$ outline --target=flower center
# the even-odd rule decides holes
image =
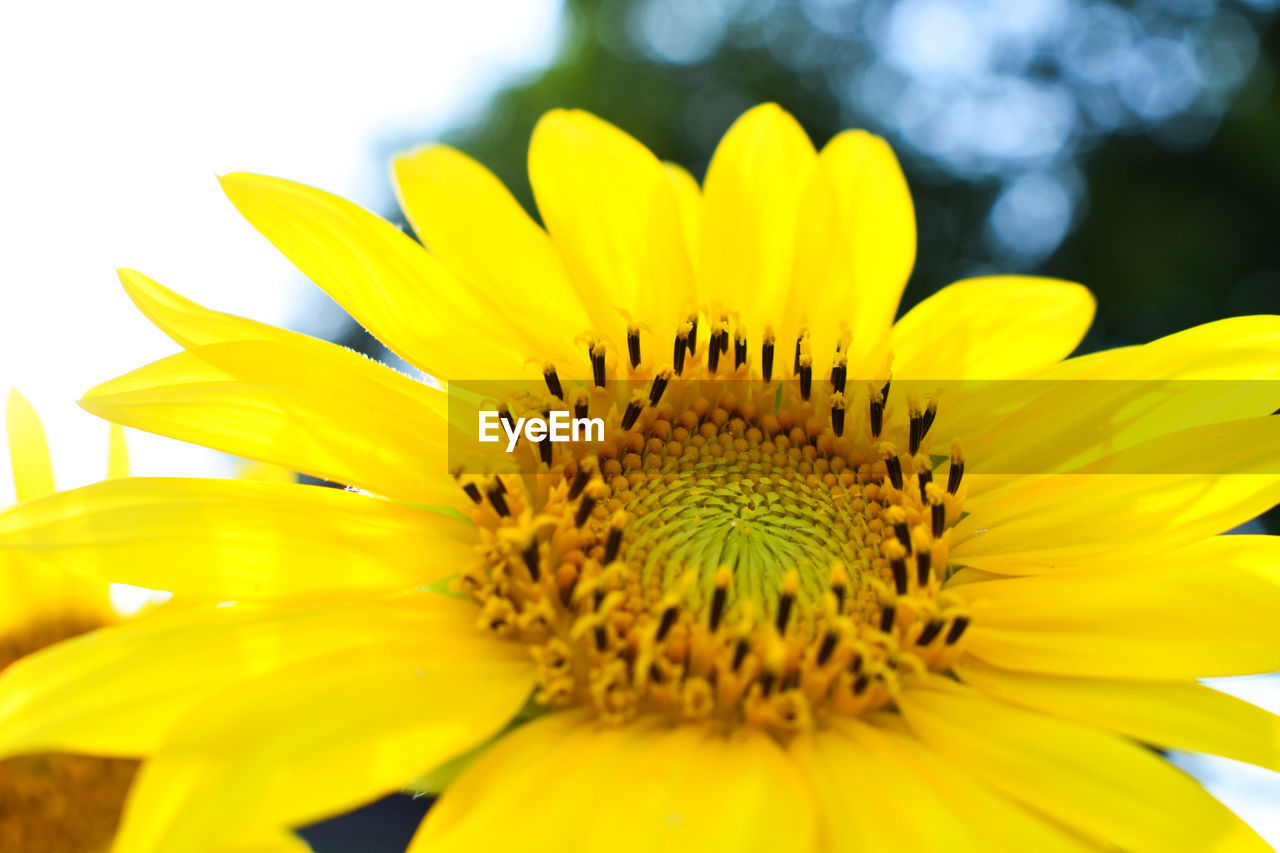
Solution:
[[[730,363],[727,325],[715,331],[702,354],[695,352],[693,323],[685,323],[675,340],[673,365],[653,372],[639,358],[638,337],[629,339],[625,379],[611,376],[607,349],[591,343],[592,379],[577,393],[565,387],[551,364],[543,370],[550,399],[513,395],[499,407],[504,414],[567,406],[606,420],[606,440],[599,444],[536,442],[517,450],[536,475],[462,476],[481,535],[481,556],[459,583],[481,606],[481,628],[531,645],[542,669],[538,702],[554,706],[590,703],[606,721],[624,721],[641,712],[749,723],[781,733],[807,727],[820,714],[857,715],[891,702],[900,670],[946,670],[969,623],[959,603],[941,589],[948,563],[948,528],[961,514],[963,460],[954,444],[945,482],[936,482],[926,447],[937,407],[909,402],[906,420],[896,425],[887,378],[852,388],[837,350],[829,379],[815,383],[805,340],[798,341],[791,380],[773,378],[773,344],[763,347],[760,371],[747,364],[745,343],[736,342]],[[855,406],[866,418],[846,418]]]

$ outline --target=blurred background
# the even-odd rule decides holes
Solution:
[[[558,105],[590,109],[701,176],[719,136],[746,106],[773,99],[795,114],[819,145],[845,127],[865,127],[889,137],[902,161],[916,201],[920,246],[904,309],[956,278],[997,271],[1053,275],[1086,283],[1099,297],[1099,316],[1083,350],[1136,343],[1220,317],[1280,310],[1280,31],[1277,0],[532,0],[360,4],[228,2],[205,8],[129,0],[109,5],[7,4],[0,16],[0,110],[11,130],[0,143],[0,229],[5,245],[0,316],[0,386],[17,385],[48,420],[60,485],[73,486],[100,478],[107,430],[71,403],[89,386],[172,352],[172,345],[135,312],[114,281],[113,268],[131,265],[205,304],[344,342],[380,358],[390,358],[241,220],[221,196],[214,176],[232,170],[261,171],[321,186],[399,221],[385,167],[394,150],[443,139],[482,159],[531,207],[524,162],[531,127],[542,112]],[[1280,786],[1273,775],[1222,760],[1187,759],[1186,765],[1280,845]],[[392,798],[370,813],[329,823],[310,834],[318,851],[401,849],[424,803]],[[228,473],[228,463],[210,453],[135,433],[131,438],[137,473]],[[1232,692],[1280,709],[1275,679],[1231,680]],[[1276,512],[1250,529],[1280,531]]]

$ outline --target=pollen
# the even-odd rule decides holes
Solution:
[[[777,378],[773,332],[765,333],[758,366],[750,363],[747,337],[724,320],[710,323],[706,347],[696,348],[697,320],[692,316],[674,330],[673,361],[657,367],[642,361],[638,338],[630,333],[621,358],[596,340],[588,350],[590,383],[567,394],[553,364],[543,367],[550,399],[511,401],[504,406],[544,408],[572,399],[606,421],[605,442],[518,447],[527,473],[490,475],[459,472],[481,540],[477,562],[460,577],[456,588],[479,602],[478,628],[529,646],[542,674],[535,701],[548,706],[588,705],[606,722],[623,722],[643,714],[757,726],[779,735],[809,727],[825,715],[857,716],[892,704],[901,673],[946,670],[958,655],[970,618],[960,601],[944,591],[951,529],[963,513],[963,454],[957,442],[943,458],[928,455],[938,401],[894,400],[890,378],[851,382],[840,350],[818,371],[806,337],[796,342],[792,375]]]

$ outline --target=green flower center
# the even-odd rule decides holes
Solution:
[[[895,432],[885,381],[852,390],[835,370],[820,409],[806,356],[797,382],[751,377],[749,366],[687,360],[654,376],[646,392],[615,389],[610,398],[602,350],[592,346],[593,386],[574,395],[548,367],[549,400],[509,399],[508,408],[542,412],[565,399],[606,419],[605,441],[597,445],[529,441],[516,455],[537,474],[464,477],[482,539],[481,556],[459,583],[481,606],[480,627],[531,646],[543,669],[538,702],[556,706],[591,703],[605,720],[622,721],[644,712],[758,725],[780,733],[806,727],[819,714],[857,715],[883,706],[893,699],[899,671],[948,668],[969,620],[942,588],[948,553],[946,528],[960,516],[962,462],[955,448],[945,484],[937,483],[923,447],[936,409],[913,407]],[[856,404],[867,414],[856,422],[843,416]],[[907,454],[887,439],[901,431]]]

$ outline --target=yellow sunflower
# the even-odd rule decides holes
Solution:
[[[62,850],[71,853],[105,850],[115,830],[126,793],[137,765],[134,761],[66,755],[35,754],[0,760],[0,849],[8,851]],[[33,556],[8,550],[0,552],[0,670],[23,656],[67,638],[116,622],[120,616],[110,604],[109,584],[98,577],[80,577],[60,566],[46,566]],[[8,448],[17,501],[32,501],[54,492],[54,480],[46,435],[35,409],[15,390],[11,390],[5,407]],[[122,429],[112,424],[109,443],[108,478],[127,476],[128,462]]]
[[[10,757],[0,762],[0,849],[10,853],[97,853],[109,849],[137,763],[130,759],[42,753]],[[29,654],[58,642],[120,622],[123,614],[112,604],[110,584],[94,572],[81,574],[74,562],[58,560],[46,562],[37,555],[7,549],[0,552],[0,671]],[[35,410],[18,391],[11,389],[6,407],[8,450],[18,502],[33,501],[56,492],[46,433]],[[253,842],[227,848],[227,853],[302,853],[310,848],[284,833],[271,833]],[[107,461],[107,479],[128,477],[128,452],[122,427],[110,426]],[[245,476],[279,477],[269,466],[258,464],[244,470]]]
[[[611,125],[583,112],[552,111],[535,128],[528,163],[543,230],[486,169],[456,150],[431,146],[395,160],[396,188],[422,245],[358,206],[293,182],[235,173],[222,179],[232,203],[287,257],[393,351],[438,382],[424,383],[320,340],[204,309],[130,270],[121,275],[130,296],[185,351],[92,390],[82,405],[113,421],[282,465],[350,488],[185,479],[116,480],[25,504],[0,517],[0,547],[90,567],[101,577],[229,604],[166,614],[62,644],[12,667],[0,681],[0,753],[55,749],[145,757],[114,849],[191,853],[320,819],[406,786],[441,792],[410,850],[1267,849],[1256,834],[1150,746],[1208,752],[1280,770],[1280,721],[1262,710],[1197,684],[1196,678],[1280,670],[1280,541],[1270,536],[1218,536],[1280,500],[1280,427],[1274,381],[1280,374],[1280,317],[1231,318],[1139,346],[1069,360],[1095,308],[1085,288],[1056,280],[994,276],[952,284],[893,322],[916,248],[908,186],[887,144],[863,131],[841,133],[819,152],[786,112],[769,104],[743,114],[719,145],[702,186]],[[506,424],[559,411],[605,421],[603,441],[518,440],[513,452],[474,440],[484,411]]]

